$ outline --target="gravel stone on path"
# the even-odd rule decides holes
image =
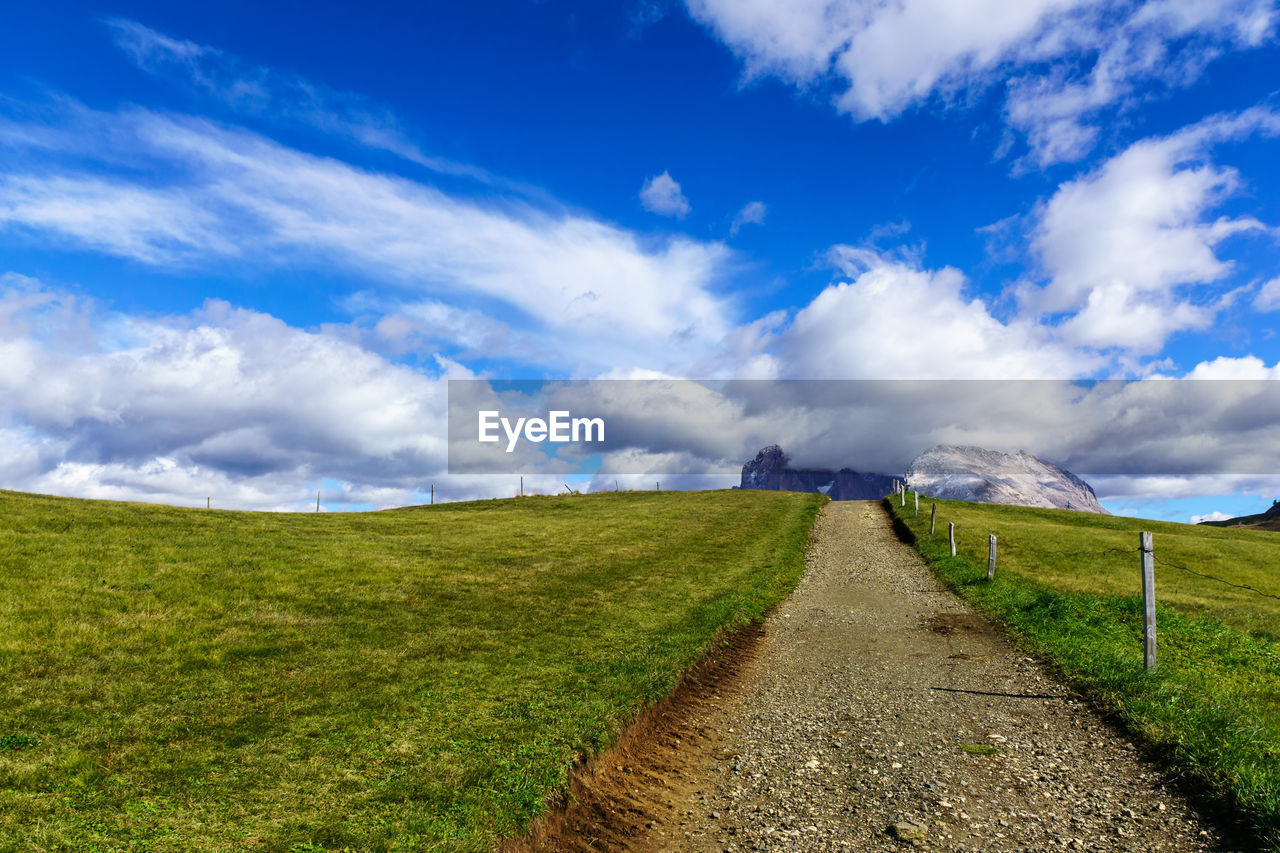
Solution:
[[[1228,850],[1222,839],[1135,749],[1074,693],[1050,678],[937,581],[913,549],[898,540],[879,502],[832,502],[818,518],[806,574],[795,593],[768,618],[763,637],[737,682],[715,703],[697,710],[696,727],[716,734],[689,744],[693,772],[668,820],[653,821],[626,846],[645,851],[862,851],[918,849],[992,851],[1101,850],[1130,851]]]

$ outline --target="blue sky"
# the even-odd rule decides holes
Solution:
[[[1279,14],[1272,0],[1168,0],[1144,3],[990,0],[587,2],[488,4],[363,4],[357,9],[295,4],[31,4],[11,10],[0,34],[0,422],[0,485],[53,493],[255,508],[300,508],[320,486],[334,509],[412,503],[431,487],[451,498],[505,493],[506,484],[445,474],[443,378],[672,377],[700,378],[1280,378]],[[1176,518],[1261,509],[1280,483],[1258,476],[1106,479],[1099,492],[1112,510]]]

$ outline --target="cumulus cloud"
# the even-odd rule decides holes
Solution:
[[[831,284],[797,313],[788,327],[778,334],[771,347],[787,376],[808,378],[1067,378],[1086,374],[1100,363],[1097,357],[1058,342],[1049,329],[1030,319],[999,320],[982,300],[970,294],[965,276],[953,267],[931,270],[866,249],[842,245],[832,248],[829,258],[848,279]]]
[[[1212,163],[1207,156],[1212,144],[1254,133],[1280,133],[1280,117],[1268,110],[1254,109],[1237,115],[1215,116],[1172,135],[1140,141],[1083,176],[1062,185],[1037,213],[1031,247],[1049,280],[1043,287],[1022,289],[1023,310],[1038,315],[1065,315],[1061,331],[1066,340],[1094,348],[1121,347],[1140,353],[1157,352],[1171,334],[1181,330],[1207,328],[1224,302],[1222,296],[1197,302],[1188,297],[1187,287],[1222,281],[1233,267],[1216,252],[1221,243],[1234,235],[1268,230],[1254,217],[1211,217],[1211,212],[1241,188],[1242,180],[1235,170]]]
[[[1233,515],[1219,511],[1213,511],[1206,514],[1192,515],[1189,519],[1189,524],[1199,524],[1206,521],[1221,521],[1228,520],[1234,517]]]
[[[1186,374],[1186,378],[1204,380],[1273,380],[1280,379],[1280,361],[1269,368],[1262,359],[1255,356],[1235,357],[1219,357],[1212,360],[1199,363]]]
[[[575,344],[562,356],[569,365],[664,367],[690,363],[732,329],[730,307],[713,289],[730,256],[725,245],[672,237],[654,246],[634,233],[584,216],[548,210],[519,201],[482,203],[397,176],[373,173],[286,147],[249,132],[187,118],[137,111],[93,117],[84,123],[89,135],[44,136],[36,126],[18,138],[47,158],[58,154],[92,161],[94,175],[78,164],[58,165],[41,158],[25,168],[16,161],[0,171],[0,226],[4,223],[149,264],[206,264],[235,256],[262,264],[344,269],[399,287],[409,301],[425,296],[438,303],[480,298],[494,300],[512,310],[524,326]],[[141,178],[135,170],[112,170],[113,146],[128,145],[122,156],[145,157],[159,177]],[[664,363],[645,363],[661,352]],[[115,132],[91,133],[106,126]]]
[[[334,332],[301,330],[267,314],[212,301],[187,315],[142,318],[114,312],[26,277],[6,273],[0,283],[0,487],[101,499],[136,500],[192,506],[268,510],[311,510],[320,489],[323,509],[396,506],[427,502],[433,486],[437,502],[513,495],[518,477],[447,474],[445,377],[470,375],[445,360],[428,371],[395,363]],[[560,488],[559,477],[529,477],[528,488],[546,492]]]
[[[643,208],[661,215],[683,219],[691,210],[691,206],[683,194],[679,183],[672,179],[668,171],[664,172],[647,180],[641,190],[639,195]]]
[[[10,487],[101,497],[127,497],[187,503],[218,494],[223,506],[274,507],[300,498],[322,479],[342,482],[353,498],[402,503],[427,486],[426,476],[443,468],[443,388],[438,381],[329,335],[292,328],[274,317],[212,301],[189,316],[142,318],[97,311],[66,294],[11,277],[0,299],[0,385],[3,470]],[[78,326],[83,323],[111,332],[86,341]]]
[[[759,201],[753,201],[746,204],[735,216],[730,227],[730,235],[734,236],[745,224],[763,224],[767,211],[766,205]]]
[[[1254,496],[1265,507],[1280,491],[1280,475],[1204,475],[1166,476],[1111,476],[1091,477],[1089,480],[1100,500],[1112,503],[1125,502],[1168,501],[1209,496]]]
[[[935,97],[957,99],[1011,79],[1006,110],[1010,124],[1028,134],[1032,160],[1042,164],[1078,158],[1091,148],[1096,131],[1088,124],[1101,110],[1122,105],[1140,84],[1184,85],[1196,79],[1211,60],[1227,50],[1252,48],[1272,38],[1276,16],[1275,0],[1155,0],[1111,6],[1091,0],[1031,0],[1014,4],[982,0],[903,0],[889,4],[862,0],[757,0],[686,0],[690,12],[743,60],[748,78],[770,74],[803,86],[831,78],[838,82],[837,107],[858,120],[888,120]]]
[[[473,390],[450,388],[450,462],[453,472],[577,470],[588,459],[601,475],[731,475],[763,445],[778,443],[789,450],[796,466],[900,473],[920,453],[936,444],[973,445],[1010,452],[1027,449],[1083,475],[1195,478],[1280,473],[1280,383],[1230,381],[1109,381],[1080,383],[1036,380],[768,380],[695,382],[666,380],[503,383],[500,390],[481,380],[461,384]],[[476,413],[482,408],[497,409],[507,417],[542,417],[552,409],[604,420],[606,434],[588,444],[556,445],[554,457],[545,444],[516,449],[532,451],[523,457],[476,441]]]

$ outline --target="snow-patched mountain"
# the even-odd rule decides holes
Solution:
[[[871,473],[860,473],[847,468],[837,471],[825,469],[793,469],[788,466],[788,457],[779,446],[773,445],[760,450],[754,459],[744,464],[739,488],[744,489],[794,491],[827,494],[832,500],[868,500],[880,498],[892,491],[894,478],[887,475]]]
[[[910,489],[938,498],[1036,507],[1068,509],[1107,514],[1090,486],[1076,475],[1023,451],[1011,454],[969,446],[942,446],[932,448],[916,458],[908,469],[906,480]]]

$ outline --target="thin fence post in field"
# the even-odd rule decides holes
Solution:
[[[993,534],[989,534],[989,554],[987,580],[992,581],[995,575],[997,546],[997,537]]]
[[[1155,671],[1157,662],[1157,647],[1155,601],[1153,537],[1151,532],[1140,532],[1140,540],[1143,608],[1144,614],[1144,668],[1148,671]]]
[[[207,509],[211,509],[211,497],[207,497]]]
[[[954,557],[957,555],[955,539],[955,526],[954,522],[948,522],[949,530],[950,556]]]
[[[432,483],[431,486],[431,494],[430,501],[431,505],[434,505],[434,483]]]
[[[936,502],[931,505],[930,522],[930,535],[934,535],[935,531],[936,513]]]
[[[319,513],[320,511],[320,492],[318,489],[317,495],[316,508],[316,512]]]
[[[905,508],[905,487],[899,491],[900,499],[900,506]]]
[[[524,496],[523,487],[523,478],[524,477],[520,476],[519,494],[522,498]]]
[[[915,512],[915,517],[919,517],[919,495],[918,491],[914,492]]]

